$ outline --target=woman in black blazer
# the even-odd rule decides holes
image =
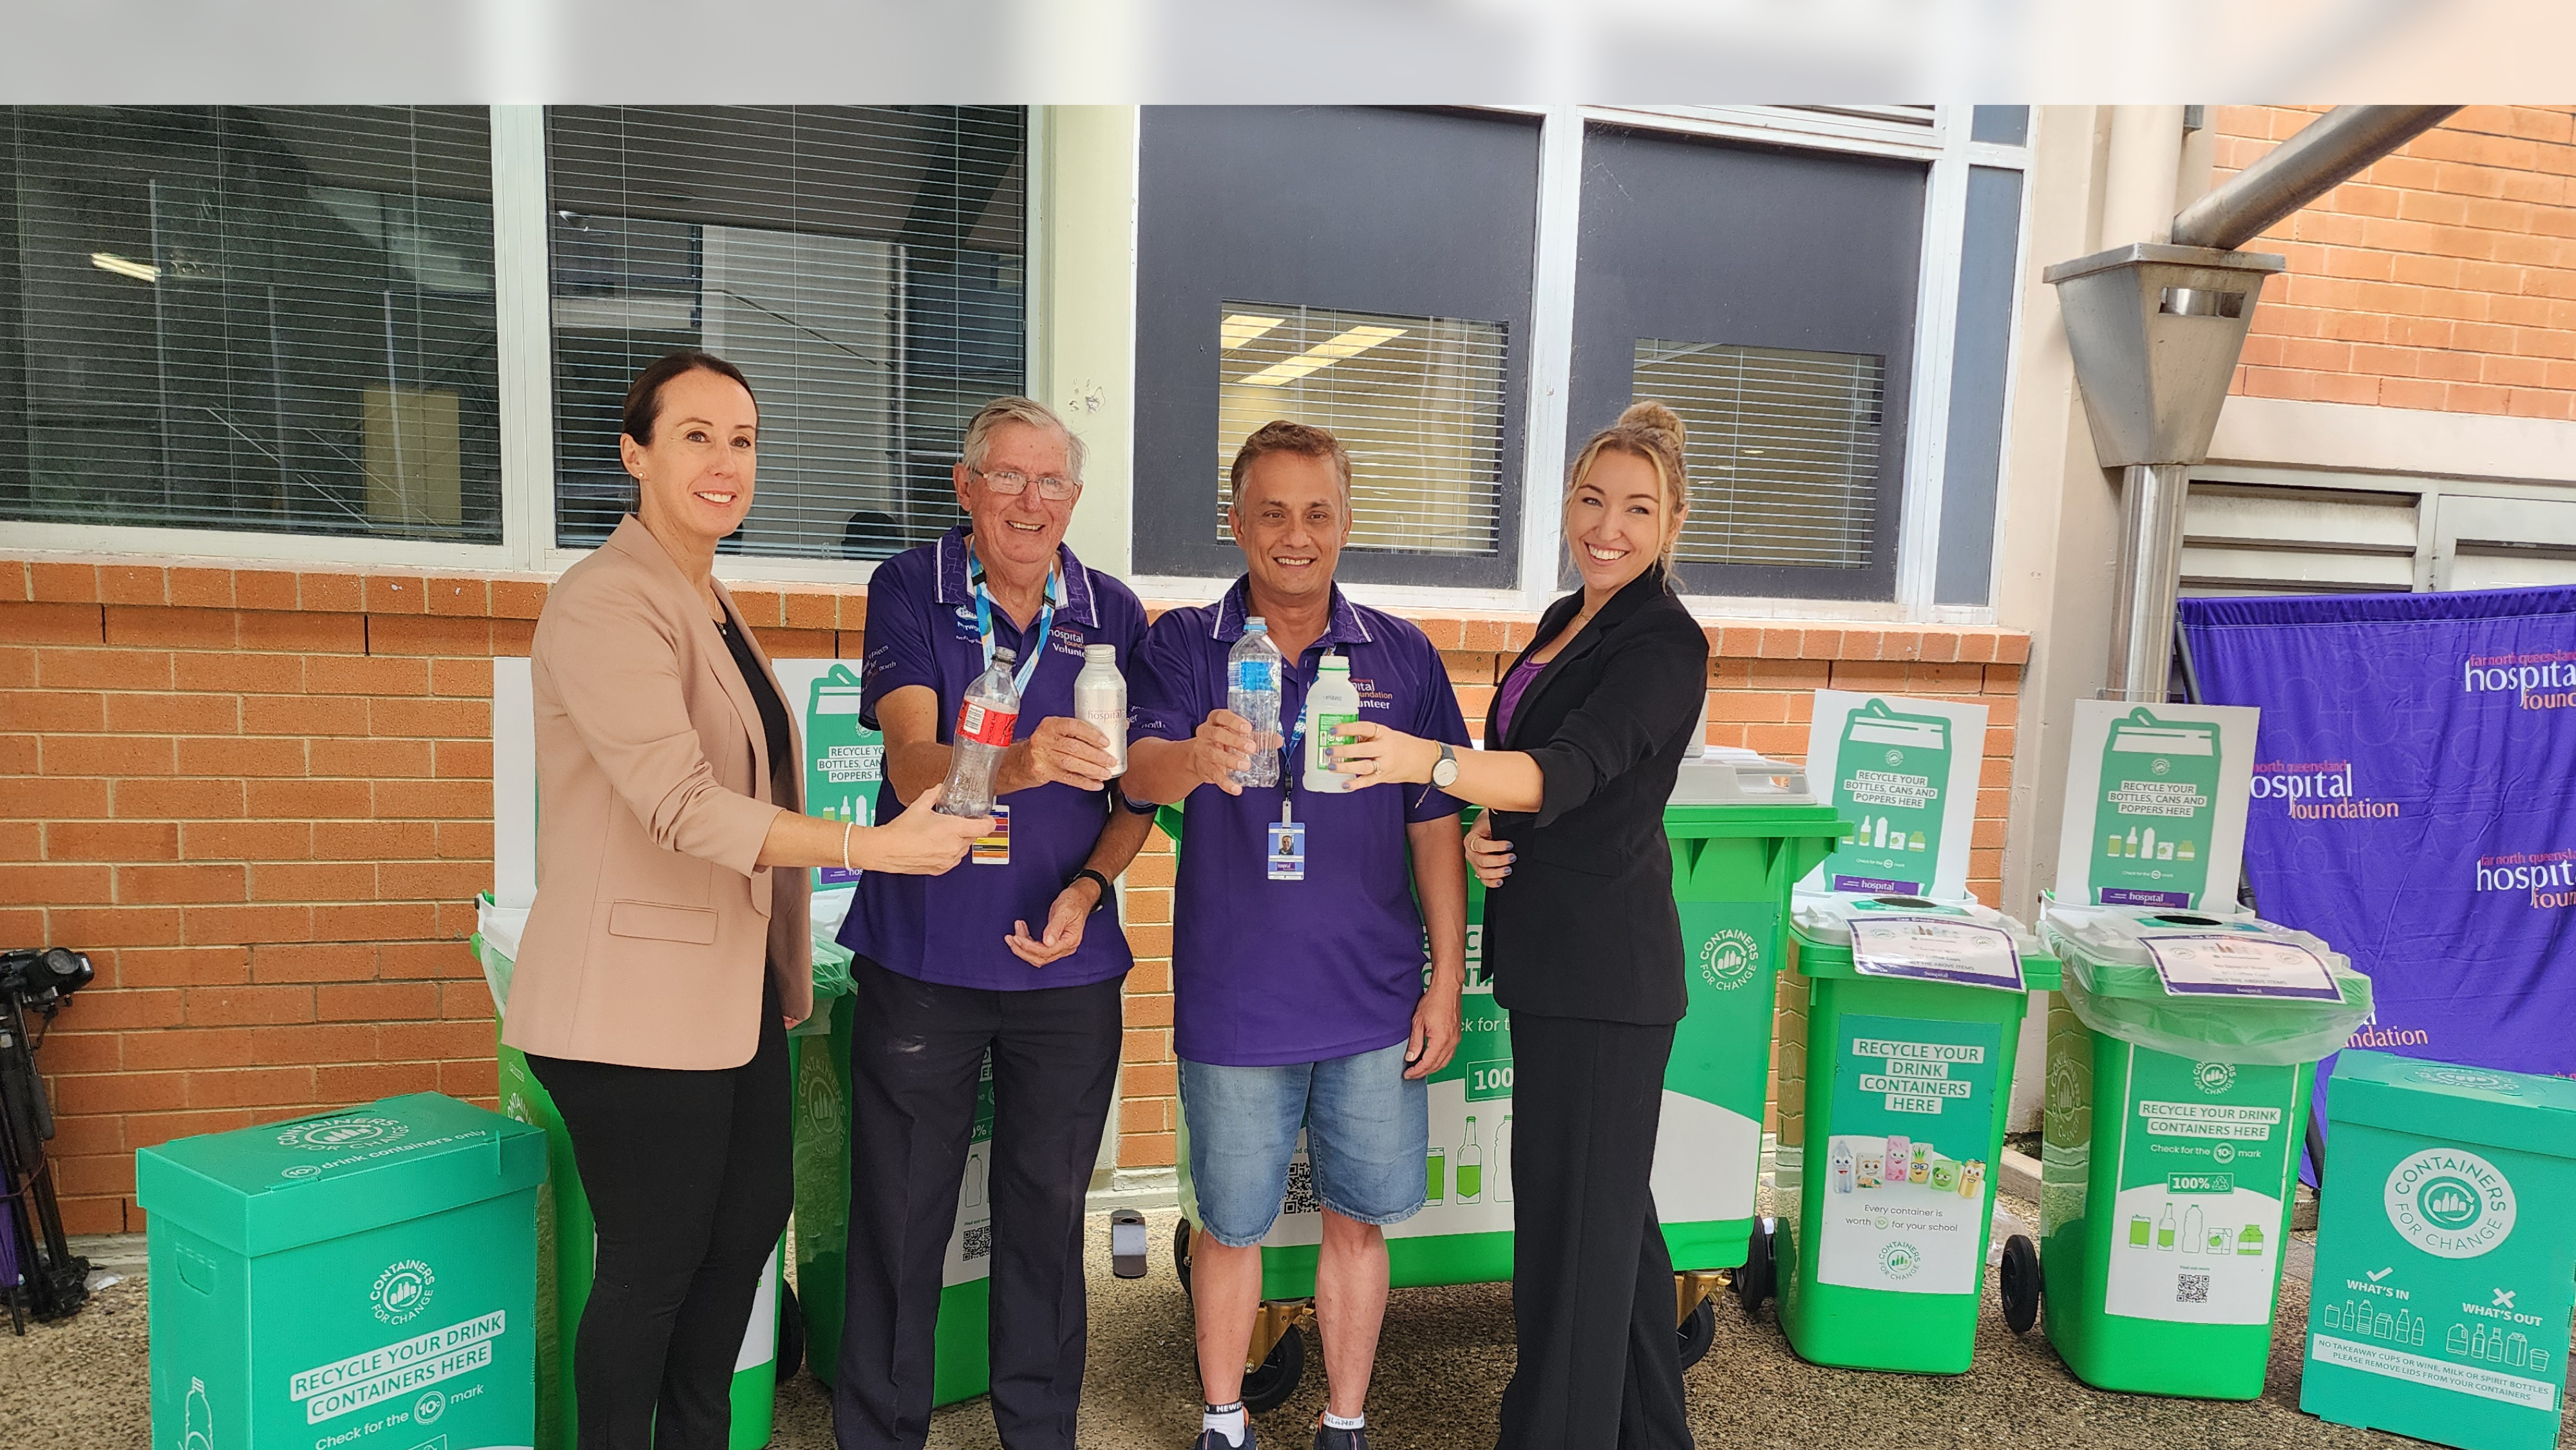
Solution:
[[[1675,1330],[1672,1269],[1649,1189],[1666,1063],[1686,1001],[1683,955],[1663,812],[1701,713],[1710,655],[1704,634],[1669,586],[1667,566],[1687,508],[1682,422],[1660,403],[1638,402],[1584,447],[1571,470],[1563,528],[1584,588],[1552,605],[1495,696],[1483,750],[1463,754],[1374,725],[1352,726],[1336,760],[1363,782],[1426,782],[1488,809],[1468,835],[1469,859],[1488,888],[1482,950],[1498,1004],[1509,1010],[1514,1057],[1515,1314],[1520,1358],[1500,1409],[1503,1450],[1663,1450],[1690,1445]]]

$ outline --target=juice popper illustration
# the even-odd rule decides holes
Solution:
[[[1857,1188],[1864,1191],[1879,1188],[1881,1184],[1881,1169],[1883,1159],[1865,1151],[1856,1158]]]
[[[2091,872],[2092,904],[2188,909],[2198,905],[2207,885],[2207,848],[2216,821],[2221,761],[2220,726],[2213,722],[2167,722],[2141,706],[2113,725],[2104,750],[2095,841],[2100,842]]]
[[[1932,1145],[1918,1141],[1910,1146],[1910,1162],[1907,1181],[1912,1184],[1923,1185],[1929,1182],[1933,1152]]]
[[[1831,890],[1917,894],[1928,888],[1938,850],[1951,757],[1948,721],[1942,717],[1898,713],[1884,699],[1872,698],[1847,718],[1837,761],[1837,804],[1857,822],[1854,835],[1838,849],[1823,868]]]
[[[1848,1194],[1854,1191],[1856,1174],[1854,1149],[1848,1142],[1838,1139],[1832,1143],[1830,1166],[1831,1191]]]

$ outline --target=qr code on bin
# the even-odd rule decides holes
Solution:
[[[991,1257],[992,1250],[992,1227],[988,1224],[968,1226],[965,1230],[963,1244],[963,1258],[969,1261]]]
[[[2205,1273],[2184,1273],[2178,1275],[2176,1302],[2187,1304],[2206,1304],[2209,1299],[2211,1276]]]
[[[1287,1183],[1281,1211],[1283,1216],[1319,1212],[1320,1205],[1314,1193],[1311,1166],[1306,1157],[1302,1154],[1292,1157],[1288,1166]]]

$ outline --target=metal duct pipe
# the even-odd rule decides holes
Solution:
[[[2113,600],[2114,631],[2110,646],[2108,688],[2119,701],[2157,703],[2166,698],[2172,651],[2179,568],[2184,533],[2189,464],[2139,465],[2125,467],[2122,478],[2123,546]]]
[[[2457,106],[2337,106],[2277,147],[2256,163],[2198,200],[2176,217],[2171,236],[2172,244],[2233,250],[2370,164],[2461,109]]]

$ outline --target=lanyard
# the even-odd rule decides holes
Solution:
[[[1019,666],[1014,677],[1015,691],[1024,697],[1046,648],[1056,607],[1063,592],[1061,570],[1051,570],[1045,599],[1034,633],[1036,644],[1032,647],[1023,642],[1027,657]],[[970,556],[969,567],[970,581],[974,587],[977,621],[986,668],[992,664],[996,650],[992,620],[993,606],[980,560]]]

